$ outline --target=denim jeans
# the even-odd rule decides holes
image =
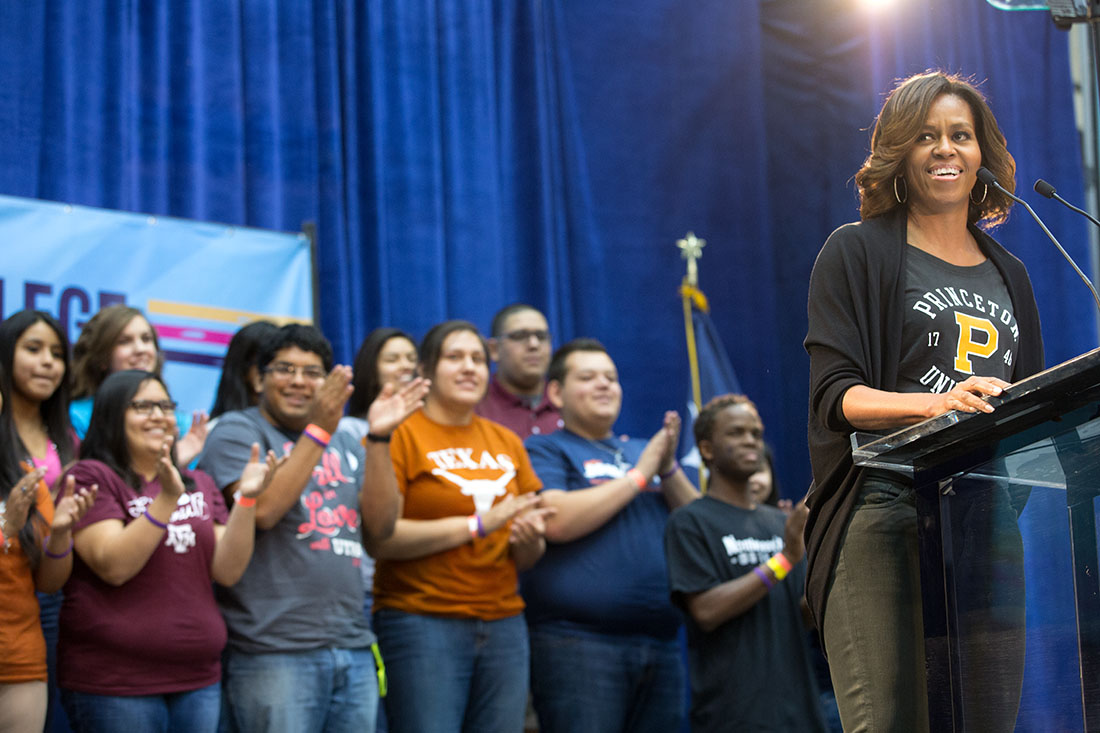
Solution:
[[[676,639],[663,640],[643,635],[622,635],[598,634],[557,627],[543,626],[530,632],[532,693],[541,733],[562,733],[574,731],[611,731],[663,733],[680,730],[684,709],[684,674],[682,657]]]
[[[221,698],[220,683],[191,691],[149,696],[115,696],[86,693],[61,689],[61,700],[75,733],[187,733],[214,733],[217,728]]]
[[[44,730],[48,733],[67,733],[71,729],[60,701],[56,677],[56,655],[59,631],[59,615],[64,596],[62,590],[51,594],[36,592],[40,608],[40,620],[47,650],[48,692],[47,714]]]
[[[241,733],[373,733],[378,701],[378,685],[374,660],[370,649],[321,648],[302,652],[252,654],[229,650],[223,656],[223,683],[228,710],[224,724]]]
[[[523,729],[528,690],[528,644],[526,624],[521,615],[493,621],[433,617],[383,609],[375,613],[374,626],[385,662],[389,683],[388,694],[385,699],[389,729],[393,733],[454,733],[459,730],[474,733],[513,733]]]

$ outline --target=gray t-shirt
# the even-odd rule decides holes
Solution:
[[[229,629],[229,648],[246,653],[311,650],[323,647],[364,648],[376,640],[363,614],[364,590],[359,567],[364,556],[358,495],[366,459],[361,445],[347,433],[337,432],[324,452],[300,498],[274,528],[256,531],[254,555],[240,582],[229,588],[216,586],[216,596]],[[220,490],[237,481],[249,458],[252,443],[258,442],[263,450],[273,449],[279,457],[290,452],[301,434],[278,429],[264,418],[257,406],[224,414],[208,438],[199,466],[213,477]]]
[[[1019,339],[1019,329],[1010,297],[1000,273],[990,259],[976,266],[955,266],[911,245],[907,252],[905,301],[906,313],[903,329],[903,352],[899,372],[898,391],[945,393],[970,376],[996,377],[1010,382]]]

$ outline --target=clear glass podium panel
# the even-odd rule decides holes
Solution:
[[[853,434],[853,458],[857,465],[893,471],[909,477],[916,489],[930,730],[937,731],[1100,731],[1100,570],[1097,525],[1100,490],[1100,353],[1099,349],[1012,386],[1003,400],[991,400],[997,410],[991,414],[947,414],[886,436]]]
[[[929,662],[929,695],[939,697],[939,713],[931,712],[934,731],[1086,731],[1079,655],[1082,645],[1078,630],[1072,543],[1066,490],[1048,486],[1027,487],[982,476],[964,475],[932,491],[939,506],[918,510],[921,519],[938,518],[940,555],[931,551],[928,563],[939,570],[921,575],[943,585],[943,595],[924,594],[925,614],[936,613],[938,623],[924,623]],[[1095,502],[1089,502],[1094,531],[1087,541],[1095,558]]]

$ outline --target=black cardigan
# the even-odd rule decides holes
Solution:
[[[807,599],[816,627],[821,630],[832,569],[858,492],[852,490],[861,472],[852,462],[849,436],[855,429],[845,420],[841,405],[843,394],[854,385],[896,392],[904,316],[907,216],[902,206],[892,212],[867,221],[842,226],[831,234],[818,256],[811,276],[808,300],[809,329],[804,345],[811,358],[808,439],[814,480],[807,501],[810,511],[805,532],[808,560]],[[1021,334],[1011,381],[1016,381],[1039,371],[1045,366],[1038,311],[1025,265],[984,232],[972,225],[970,230],[985,255],[995,264],[1005,282]]]

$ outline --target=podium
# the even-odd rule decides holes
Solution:
[[[858,466],[895,472],[911,477],[916,493],[930,731],[1021,730],[1100,731],[1100,567],[1098,563],[1097,498],[1100,494],[1100,348],[1016,383],[1000,397],[990,398],[994,413],[948,413],[885,436],[853,433],[853,459]]]

